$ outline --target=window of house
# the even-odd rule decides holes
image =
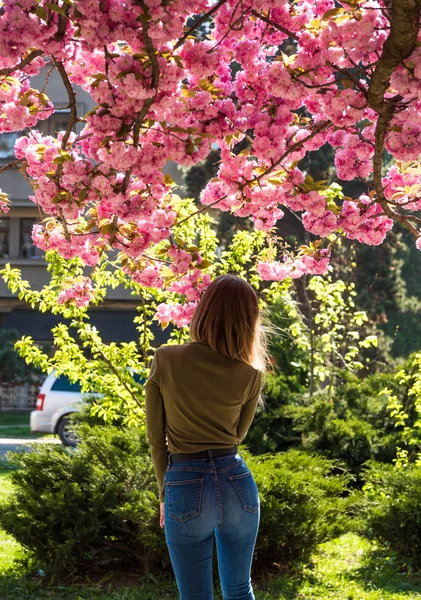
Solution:
[[[66,131],[70,118],[70,108],[64,108],[56,107],[54,114],[44,121],[39,121],[36,127],[43,135],[49,135],[56,137],[58,132],[62,131]],[[84,114],[84,103],[77,103],[77,112],[79,116]],[[72,130],[79,134],[83,127],[83,123],[77,123]]]
[[[0,258],[9,258],[9,225],[10,221],[9,218],[5,218],[0,221]]]
[[[56,109],[55,113],[45,120],[39,121],[36,127],[44,136],[48,135],[56,137],[58,132],[66,130],[69,122],[70,116],[70,109]]]
[[[45,120],[40,120],[34,128],[34,129],[39,131],[44,136],[50,135],[56,137],[58,132],[67,129],[70,116],[70,112],[69,109],[57,109],[55,113]],[[17,139],[23,135],[27,134],[28,130],[23,131],[0,134],[0,160],[14,160],[15,158],[14,145]]]
[[[56,108],[55,113],[45,120],[40,120],[34,128],[34,129],[39,131],[43,136],[50,135],[56,138],[58,131],[66,131],[70,118],[70,110],[65,108]],[[28,130],[23,130],[23,131],[0,134],[0,160],[12,160],[15,158],[14,145],[17,139],[28,132]],[[78,103],[77,106],[78,114],[83,114],[84,106],[82,103]],[[80,133],[82,126],[81,124],[77,124],[74,128],[75,133]]]
[[[20,218],[20,234],[19,257],[22,258],[38,259],[44,256],[44,252],[33,243],[32,238],[32,230],[34,225],[38,220],[34,218]]]
[[[14,147],[15,141],[25,133],[23,130],[18,132],[4,133],[0,135],[0,160],[12,160],[15,158]]]

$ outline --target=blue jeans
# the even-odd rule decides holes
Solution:
[[[164,527],[167,545],[181,600],[213,600],[212,562],[214,538],[216,543],[218,568],[223,600],[255,600],[250,577],[252,560],[260,519],[260,501],[257,486],[252,474],[241,455],[233,454],[169,463],[164,478],[165,484]]]

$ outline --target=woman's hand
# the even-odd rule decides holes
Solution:
[[[163,528],[164,528],[164,502],[161,502],[160,505],[160,527]]]

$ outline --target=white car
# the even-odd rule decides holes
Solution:
[[[77,445],[78,439],[71,427],[71,414],[82,410],[84,402],[81,391],[81,387],[79,383],[71,383],[66,376],[62,375],[58,377],[55,371],[46,378],[41,387],[38,394],[35,409],[30,414],[30,426],[31,432],[40,432],[57,434],[64,445],[73,447]],[[145,380],[131,369],[129,369],[135,381],[144,385]],[[101,396],[101,394],[91,392],[89,396]]]
[[[40,432],[58,434],[63,444],[67,446],[76,446],[77,442],[77,438],[70,428],[70,414],[81,410],[83,404],[80,383],[72,383],[63,375],[58,377],[54,371],[46,378],[41,387],[38,394],[35,408],[30,415],[30,426],[31,432]]]

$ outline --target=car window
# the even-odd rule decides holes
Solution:
[[[51,388],[51,391],[70,392],[81,392],[81,386],[79,382],[71,383],[67,377],[61,374],[55,381]]]
[[[146,381],[145,377],[144,377],[139,374],[135,372],[132,372],[131,374],[135,382],[143,385]]]
[[[62,375],[56,379],[51,388],[51,391],[70,392],[81,392],[81,386],[79,382],[71,383],[67,377]],[[139,383],[143,385],[146,381],[145,377],[142,376],[137,373],[133,372],[131,374],[135,382]]]

